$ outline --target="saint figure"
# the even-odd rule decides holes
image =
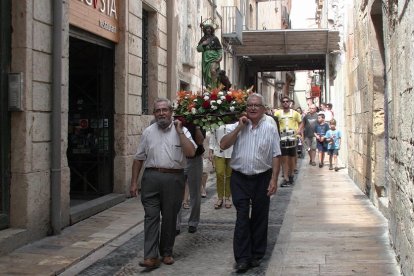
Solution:
[[[202,24],[203,31],[204,35],[200,40],[197,47],[197,51],[202,53],[202,70],[203,82],[204,86],[210,88],[214,88],[218,86],[218,75],[220,67],[220,63],[223,54],[222,50],[222,46],[218,38],[214,34],[215,30],[212,24]]]

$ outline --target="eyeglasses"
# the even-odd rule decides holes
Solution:
[[[263,105],[261,104],[247,104],[247,108],[251,109],[258,108],[256,109],[263,107]]]
[[[162,108],[160,109],[156,109],[155,108],[154,113],[159,114],[162,112],[162,113],[166,113],[170,111],[170,109],[168,108]]]
[[[289,103],[291,101],[282,101],[282,103]]]

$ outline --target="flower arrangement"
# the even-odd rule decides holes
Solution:
[[[221,91],[220,87],[210,90],[212,91],[206,90],[203,92],[194,93],[190,91],[179,91],[177,94],[177,98],[174,104],[175,117],[183,121],[183,123],[190,122],[201,127],[206,130],[210,130],[218,128],[221,125],[231,123],[237,121],[241,113],[245,111],[247,98],[249,94],[249,90],[240,90]]]

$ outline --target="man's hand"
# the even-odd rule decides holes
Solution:
[[[181,121],[179,120],[175,120],[174,122],[175,128],[178,134],[181,134],[183,131],[183,126]]]
[[[136,182],[131,182],[130,189],[130,196],[133,197],[137,197],[140,193],[140,189],[138,189],[137,184]]]
[[[269,183],[267,196],[270,196],[276,193],[277,189],[277,183],[276,179],[272,178],[271,179]]]
[[[239,128],[242,128],[247,124],[249,119],[248,120],[247,116],[241,116],[239,119],[239,125],[237,125],[241,127]]]

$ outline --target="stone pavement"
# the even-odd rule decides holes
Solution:
[[[307,165],[308,161],[304,158],[294,188],[280,188],[278,195],[293,189],[289,204],[267,268],[267,275],[400,275],[395,255],[389,244],[387,221],[372,205],[368,199],[354,184],[346,174],[346,169],[342,169],[338,172],[330,171],[326,166],[321,169]],[[65,271],[64,275],[74,275],[71,266],[80,264],[89,257],[97,253],[105,255],[142,231],[143,210],[139,200],[129,199],[124,202],[103,212],[63,230],[60,235],[46,238],[16,250],[9,254],[0,258],[0,275],[55,275]],[[229,254],[228,267],[232,266],[233,259]],[[179,239],[185,239],[180,234]]]
[[[111,208],[78,223],[63,230],[60,235],[48,237],[20,248],[7,255],[0,257],[0,275],[55,275],[60,273],[72,265],[80,261],[100,248],[113,241],[118,237],[124,234],[130,229],[143,222],[144,214],[142,206],[137,199],[129,199]]]
[[[290,201],[280,233],[272,255],[268,270],[266,275],[272,276],[307,275],[373,275],[377,276],[386,275],[401,275],[395,254],[390,245],[388,233],[388,223],[381,213],[374,207],[370,201],[357,187],[349,177],[345,168],[341,168],[338,172],[329,169],[326,165],[322,168],[308,165],[308,160],[304,158]]]

